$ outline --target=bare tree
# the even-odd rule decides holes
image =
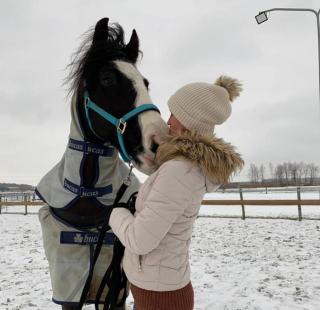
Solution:
[[[289,163],[289,167],[288,167],[289,169],[290,177],[293,183],[293,184],[297,185],[298,169],[298,165],[295,161],[294,163]]]
[[[259,171],[258,167],[254,164],[251,163],[249,169],[248,176],[251,182],[254,183],[258,183],[259,179]]]
[[[287,187],[289,185],[289,181],[290,169],[289,170],[290,163],[286,162],[282,164],[284,177]]]
[[[275,178],[274,173],[274,168],[272,163],[270,161],[268,165],[269,165],[269,167],[270,177],[272,181],[273,182]]]
[[[304,165],[306,165],[302,162],[301,162],[297,164],[297,181],[298,185],[302,185],[302,181],[304,169]]]
[[[304,164],[303,166],[303,170],[304,180],[305,184],[310,183],[309,177],[310,173],[309,170],[310,172],[310,164]]]
[[[310,182],[312,186],[313,185],[315,180],[319,175],[319,170],[320,170],[318,166],[317,166],[313,163],[309,165],[310,169],[309,167],[310,171],[309,169],[310,175],[309,174],[310,178]]]
[[[283,165],[279,164],[278,164],[275,169],[275,177],[276,181],[279,185],[283,185],[284,177],[284,170]]]
[[[259,170],[259,176],[262,184],[263,182],[264,184],[265,176],[265,168],[263,164],[261,164]]]
[[[315,165],[314,163],[308,164],[301,162],[285,162],[281,164],[275,165],[269,161],[268,166],[270,174],[271,182],[280,185],[299,185],[308,184],[313,185],[320,174],[320,170],[319,166]],[[264,183],[265,179],[266,169],[264,163],[259,166],[251,163],[249,168],[248,173],[249,180],[253,183]]]

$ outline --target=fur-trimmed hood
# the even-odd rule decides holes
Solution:
[[[232,145],[214,136],[206,136],[200,135],[195,132],[186,131],[183,134],[175,136],[167,136],[157,149],[156,160],[159,166],[168,160],[177,159],[185,159],[189,161],[193,164],[199,167],[206,178],[207,189],[210,190],[212,184],[225,184],[229,182],[231,176],[242,168],[244,164],[244,162],[239,154],[234,149]]]

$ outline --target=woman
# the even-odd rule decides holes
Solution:
[[[214,125],[223,123],[231,114],[231,101],[238,96],[241,90],[240,83],[236,80],[222,75],[215,84],[199,83],[189,84],[179,89],[169,100],[168,104],[171,114],[168,124],[170,128],[170,134],[159,147],[156,156],[156,160],[159,166],[158,170],[149,177],[139,191],[136,202],[136,212],[134,216],[127,210],[123,208],[117,208],[112,211],[109,223],[113,231],[118,237],[125,247],[123,266],[131,285],[131,289],[137,310],[192,310],[194,303],[194,294],[190,279],[190,269],[188,256],[193,224],[197,216],[205,193],[215,191],[220,185],[228,182],[230,176],[243,166],[243,162],[232,146],[217,138],[213,135]]]

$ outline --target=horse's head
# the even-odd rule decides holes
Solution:
[[[149,81],[136,69],[136,64],[139,54],[139,41],[136,31],[133,30],[129,44],[124,44],[124,33],[122,28],[119,24],[108,25],[108,18],[103,18],[96,25],[94,31],[91,31],[72,61],[69,79],[72,83],[71,89],[83,98],[86,91],[91,101],[100,108],[116,118],[120,119],[129,112],[143,105],[152,103],[148,90]],[[123,135],[123,139],[126,151],[138,169],[143,172],[149,174],[153,172],[155,168],[154,158],[156,149],[161,139],[167,132],[167,126],[157,110],[149,110],[141,113],[127,121]],[[109,142],[119,150],[121,149],[117,133],[117,128],[98,113],[92,109],[85,111],[86,100],[79,100],[81,107],[80,117],[86,136],[89,141],[101,143]]]

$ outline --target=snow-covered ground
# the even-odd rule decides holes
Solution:
[[[221,310],[249,309],[254,310],[262,309],[266,310],[277,309],[282,310],[305,309],[320,310],[320,221],[314,221],[264,220],[212,219],[197,219],[191,251],[193,276],[193,283],[196,294],[196,309]]]
[[[241,310],[245,309],[258,310],[320,309],[320,220],[303,220],[302,222],[287,220],[248,219],[244,221],[236,218],[198,218],[195,224],[191,249],[192,282],[194,287],[197,310]],[[61,308],[51,302],[51,289],[47,263],[42,246],[40,226],[36,215],[37,207],[30,207],[33,213],[28,215],[5,213],[18,211],[23,212],[24,207],[10,207],[0,217],[0,310],[31,309],[45,309],[52,310]],[[245,208],[248,216],[297,216],[297,207],[250,207]],[[241,216],[241,207],[221,207],[203,206],[200,214],[214,216],[218,215]],[[243,198],[282,198],[296,198],[295,193],[273,193],[265,197],[261,194],[245,193]],[[320,219],[320,207],[303,207],[303,216]],[[218,193],[205,197],[216,199],[238,199],[239,194],[229,194]],[[319,198],[319,193],[302,193],[302,198]],[[128,300],[128,306],[132,307],[131,295]],[[94,309],[88,305],[85,309]]]

